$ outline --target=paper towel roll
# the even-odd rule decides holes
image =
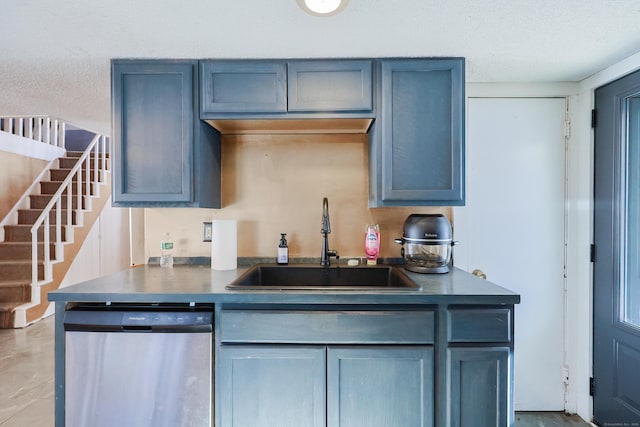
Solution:
[[[237,268],[237,220],[212,220],[212,227],[211,268],[215,270],[232,270]]]

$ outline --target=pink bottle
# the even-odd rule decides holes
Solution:
[[[365,241],[365,251],[367,258],[367,265],[373,265],[377,264],[377,260],[379,252],[380,246],[380,233],[378,224],[369,224],[366,226]]]

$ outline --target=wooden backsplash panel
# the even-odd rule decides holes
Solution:
[[[286,233],[290,248],[290,257],[319,257],[321,246],[322,197],[328,197],[332,232],[329,236],[329,247],[338,251],[342,258],[364,256],[364,227],[369,222],[378,223],[381,227],[381,257],[399,257],[399,246],[392,240],[401,236],[404,219],[411,213],[442,213],[450,217],[450,208],[426,207],[368,209],[368,151],[367,134],[309,135],[284,135],[224,135],[222,142],[222,209],[145,209],[145,235],[147,256],[157,256],[160,240],[164,231],[170,231],[176,240],[176,256],[210,256],[209,244],[201,242],[201,222],[216,219],[238,219],[238,254],[245,257],[264,256],[275,256],[280,233]]]

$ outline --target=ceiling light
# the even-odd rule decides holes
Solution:
[[[319,16],[329,16],[334,15],[342,11],[346,6],[349,0],[296,0],[299,6],[306,12],[312,15]]]

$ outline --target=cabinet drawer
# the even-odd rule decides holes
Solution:
[[[200,63],[201,73],[201,118],[207,118],[218,113],[281,113],[286,112],[286,64],[282,62],[252,61],[204,61]]]
[[[235,342],[252,343],[351,343],[420,344],[432,344],[434,340],[434,313],[430,311],[312,311],[303,310],[291,311],[267,310],[222,310],[219,321],[221,341],[227,343]]]
[[[501,308],[450,308],[448,312],[448,338],[449,342],[459,343],[472,342],[510,342],[512,339],[512,308],[499,307]]]
[[[369,111],[373,110],[372,83],[372,60],[330,60],[328,61],[293,61],[288,63],[288,112],[326,112]]]

